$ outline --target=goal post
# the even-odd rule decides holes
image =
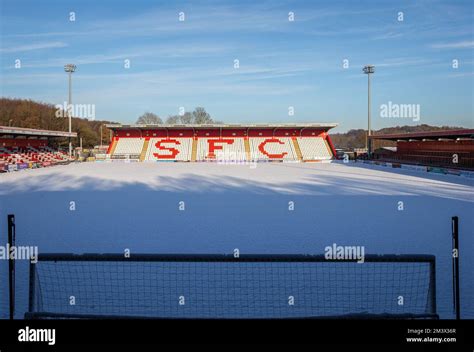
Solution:
[[[431,255],[366,255],[362,264],[354,260],[326,259],[324,255],[239,255],[165,254],[133,254],[129,257],[119,254],[40,254],[36,263],[30,262],[29,309],[24,318],[103,319],[137,318],[224,319],[346,318],[400,318],[423,319],[438,318],[436,310],[436,278],[435,257]]]

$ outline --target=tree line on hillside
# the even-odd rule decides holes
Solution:
[[[57,113],[58,109],[55,105],[26,99],[20,99],[0,98],[0,125],[58,131],[68,131],[68,117],[57,117]],[[110,132],[104,125],[114,122],[103,120],[93,120],[82,118],[72,117],[72,131],[77,133],[82,140],[84,148],[89,148],[100,144],[100,131],[102,125],[102,144],[108,144]],[[68,142],[65,138],[51,139],[52,145],[66,146]],[[79,146],[79,139],[73,139],[73,147]]]
[[[151,112],[146,112],[137,119],[136,123],[139,124],[197,124],[218,124],[223,123],[214,120],[206,110],[202,107],[196,107],[194,111],[190,112],[185,112],[179,115],[174,115],[168,116],[164,122],[159,116]]]
[[[60,131],[68,131],[68,119],[64,117],[57,117],[57,109],[56,105],[25,99],[0,98],[0,125]],[[100,144],[100,131],[102,125],[102,144],[108,144],[110,132],[104,125],[117,122],[102,120],[92,120],[72,117],[72,130],[82,138],[84,148],[89,148]],[[344,133],[329,133],[336,148],[346,149],[359,148],[364,148],[366,141],[366,129],[354,129]],[[199,124],[222,123],[213,119],[203,107],[197,107],[191,112],[186,112],[181,115],[174,115],[166,117],[164,124]],[[404,133],[441,130],[442,129],[458,129],[463,127],[452,127],[446,126],[440,127],[423,124],[416,126],[400,126],[380,129],[372,132],[375,134],[381,134]],[[163,120],[157,115],[147,111],[137,119],[137,124],[162,124]],[[394,142],[384,141],[375,141],[374,145],[375,149],[382,146],[393,146]],[[53,143],[63,146],[67,145],[67,139],[53,139]],[[73,139],[74,146],[79,146],[79,139]]]
[[[58,114],[58,107],[52,104],[25,99],[14,99],[2,97],[0,100],[0,125],[58,131],[68,131],[68,117],[58,117],[58,115],[67,116],[65,113]],[[78,139],[73,139],[73,146],[77,147],[80,143],[79,139],[82,138],[82,144],[84,148],[91,148],[97,145],[104,144],[108,144],[111,131],[104,126],[108,124],[118,123],[106,120],[94,120],[76,117],[72,117],[72,131],[78,133]],[[171,124],[201,124],[222,123],[218,121],[215,121],[203,107],[197,107],[191,112],[186,112],[181,115],[176,115],[168,116],[164,123]],[[137,124],[162,124],[163,122],[159,116],[150,112],[146,112],[138,118]],[[68,141],[63,138],[51,139],[52,145],[62,146],[66,146]],[[101,128],[102,130],[102,144],[101,141]]]

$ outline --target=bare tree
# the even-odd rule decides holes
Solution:
[[[138,118],[136,123],[139,124],[162,124],[163,122],[161,118],[157,115],[153,113],[149,112],[146,112]]]
[[[166,120],[166,124],[176,124],[180,123],[180,116],[176,115],[173,115],[169,116]]]
[[[213,121],[210,115],[206,112],[205,108],[201,107],[196,107],[192,114],[194,118],[194,123],[199,124],[208,124],[213,123]]]
[[[194,122],[194,116],[189,112],[185,112],[180,118],[181,123],[186,124],[193,124]]]
[[[214,122],[210,115],[207,113],[203,107],[196,107],[193,112],[186,112],[182,115],[172,115],[167,118],[166,123],[169,124],[210,124]]]

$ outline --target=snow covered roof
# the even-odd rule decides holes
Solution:
[[[296,128],[300,129],[303,128],[316,128],[328,130],[339,125],[336,123],[282,123],[280,124],[133,124],[129,125],[115,124],[109,124],[105,126],[110,129],[127,129],[131,128],[136,129],[152,129],[156,128],[179,129],[185,128],[204,129],[214,128],[218,129],[253,128]]]
[[[379,135],[373,135],[368,138],[374,139],[393,140],[413,140],[434,139],[443,138],[447,139],[468,138],[474,138],[474,129],[460,129],[456,130],[445,130],[424,132],[406,133],[391,134]]]
[[[0,126],[0,134],[16,135],[29,136],[33,136],[56,137],[77,137],[77,133],[73,132],[71,133],[63,131],[55,131],[35,129],[15,127]]]

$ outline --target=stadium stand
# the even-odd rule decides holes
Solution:
[[[211,161],[218,160],[295,161],[323,161],[332,159],[335,155],[335,151],[328,134],[328,130],[336,126],[336,124],[281,124],[277,125],[107,125],[113,131],[114,136],[107,153],[109,159],[134,159],[142,161]]]
[[[71,161],[67,153],[61,150],[53,148],[49,145],[49,138],[72,137],[77,137],[77,133],[71,133],[59,131],[51,131],[30,129],[24,128],[0,126],[0,172],[21,170],[22,169],[35,168],[49,166],[57,164],[67,163]]]
[[[379,135],[371,136],[371,139],[396,142],[396,147],[388,148],[382,148],[375,150],[373,158],[376,160],[434,167],[444,167],[456,169],[465,169],[470,170],[474,169],[474,129],[464,129],[462,130],[453,130],[413,133],[401,134]]]

